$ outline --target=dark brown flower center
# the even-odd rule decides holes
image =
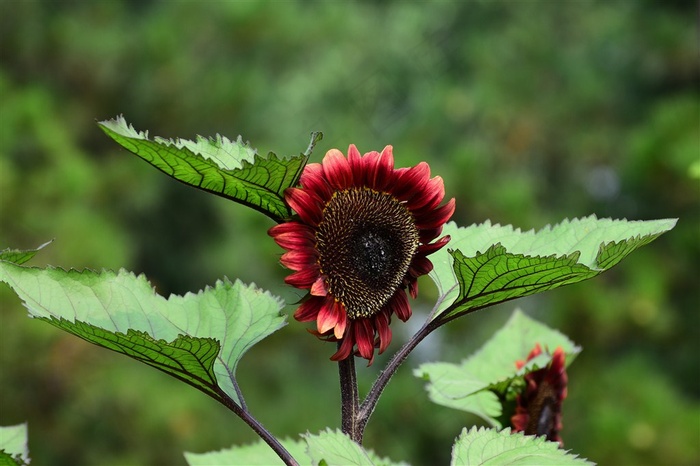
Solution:
[[[325,207],[316,235],[321,271],[326,278],[326,284],[331,295],[344,304],[349,318],[369,317],[380,311],[402,283],[418,246],[419,236],[413,217],[406,207],[390,194],[363,188],[352,188],[336,192]]]

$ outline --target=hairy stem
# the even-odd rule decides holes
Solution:
[[[339,375],[341,394],[341,424],[342,432],[349,436],[356,442],[362,444],[362,439],[363,429],[359,428],[358,418],[359,406],[359,399],[355,366],[354,355],[350,355],[349,357],[343,360],[339,361]]]
[[[222,390],[217,390],[219,397],[219,401],[238,416],[256,432],[275,452],[287,466],[299,466],[299,464],[286,449],[257,419],[252,416],[248,410],[242,408]]]
[[[413,349],[430,333],[438,327],[442,323],[435,321],[429,321],[424,324],[422,328],[407,341],[393,356],[385,368],[380,374],[360,406],[356,421],[359,432],[359,438],[361,439],[368,421],[375,408],[380,396],[390,380],[400,366],[405,360]]]

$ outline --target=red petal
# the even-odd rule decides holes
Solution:
[[[319,276],[312,286],[310,290],[311,295],[318,296],[326,296],[328,291],[325,284],[325,280],[323,276]]]
[[[329,331],[335,327],[343,310],[341,304],[334,300],[328,299],[319,311],[317,319],[317,328],[319,333],[323,334]]]
[[[434,243],[430,244],[423,244],[417,248],[417,254],[425,256],[429,255],[444,247],[450,240],[451,238],[448,234],[442,238]]]
[[[311,287],[316,280],[319,275],[319,269],[317,265],[313,265],[305,269],[295,272],[291,274],[285,278],[285,283],[286,283],[297,288],[307,289]]]
[[[341,308],[340,316],[339,316],[338,320],[334,329],[334,336],[339,340],[343,338],[345,333],[346,328],[348,324],[347,312],[342,304],[340,304]]]
[[[282,248],[290,250],[306,247],[314,247],[315,243],[315,234],[311,228],[299,222],[287,222],[273,227],[268,230],[268,233]]]
[[[348,160],[351,170],[353,174],[354,186],[358,187],[364,185],[364,162],[357,148],[354,144],[351,144],[348,149]]]
[[[413,167],[405,169],[400,169],[395,171],[396,181],[391,191],[393,195],[401,201],[405,201],[413,197],[416,193],[421,191],[424,185],[428,182],[430,175],[430,166],[425,162],[421,162]]]
[[[298,231],[302,224],[295,222],[287,222],[285,223],[279,224],[272,227],[268,230],[268,235],[274,238],[278,235],[286,233]]]
[[[354,321],[355,330],[355,339],[360,356],[366,359],[370,360],[370,365],[374,354],[374,330],[371,319],[363,318]]]
[[[382,191],[393,182],[392,175],[394,164],[393,147],[389,145],[384,148],[384,150],[373,159],[373,164],[368,167],[368,185],[372,188],[378,191]]]
[[[511,422],[515,433],[516,432],[520,432],[524,431],[527,426],[529,419],[529,415],[526,413],[522,413],[520,414],[516,414],[511,417]]]
[[[330,360],[337,361],[342,360],[348,358],[352,353],[353,348],[354,344],[354,323],[352,320],[347,327],[346,332],[339,349],[335,354],[331,356]]]
[[[529,361],[540,355],[543,352],[539,343],[536,343],[535,346],[528,355],[526,361]]]
[[[300,178],[300,182],[304,189],[314,193],[320,200],[327,202],[332,196],[333,190],[326,180],[324,174],[323,166],[318,163],[307,164]]]
[[[433,265],[431,261],[424,256],[416,256],[411,263],[409,270],[412,276],[417,277],[428,274],[433,269]]]
[[[392,339],[392,332],[390,328],[390,317],[388,313],[384,312],[381,312],[376,315],[375,320],[375,324],[379,338],[380,345],[379,346],[379,354],[383,353],[390,343]]]
[[[409,293],[413,299],[416,299],[418,295],[418,285],[417,280],[414,278],[409,281],[408,286]]]
[[[376,165],[380,156],[380,154],[376,151],[372,151],[365,153],[362,157],[363,170],[362,177],[362,182],[364,186],[374,189],[374,174]]]
[[[318,298],[310,298],[301,304],[299,308],[295,311],[294,316],[295,319],[300,322],[307,322],[316,320],[318,314],[325,300]]]
[[[304,269],[316,263],[318,256],[314,248],[303,248],[301,249],[293,250],[283,254],[280,261],[284,266],[292,270],[299,271]]]
[[[348,161],[342,153],[336,149],[331,149],[326,154],[322,162],[326,180],[334,189],[339,190],[345,189],[353,185],[353,174]]]
[[[395,293],[391,299],[389,305],[394,313],[401,321],[405,322],[411,317],[412,313],[408,299],[404,290],[400,289],[395,292]]]
[[[445,191],[443,179],[438,175],[427,182],[426,185],[420,194],[413,197],[410,201],[407,206],[410,210],[422,212],[434,209],[441,203],[445,195]]]
[[[364,169],[365,173],[365,182],[368,187],[378,191],[384,191],[392,184],[394,180],[392,176],[394,168],[394,157],[391,146],[386,146],[381,154],[375,151],[366,153],[363,159],[365,165]]]
[[[453,197],[448,203],[434,210],[427,212],[416,219],[416,226],[420,229],[428,229],[435,228],[446,223],[453,214],[455,210],[455,200]]]
[[[285,200],[299,216],[303,222],[310,225],[317,226],[322,217],[322,207],[319,200],[313,195],[299,188],[288,188],[285,192]]]

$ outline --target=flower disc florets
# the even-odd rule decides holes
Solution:
[[[391,339],[390,321],[393,313],[405,322],[412,315],[405,290],[415,298],[417,294],[417,278],[433,269],[427,256],[444,246],[450,239],[446,236],[431,244],[455,210],[454,198],[440,207],[445,193],[441,177],[430,178],[429,166],[425,162],[411,168],[395,169],[391,145],[380,152],[371,152],[361,156],[353,144],[346,158],[339,150],[328,151],[321,164],[308,164],[300,178],[301,187],[288,189],[284,196],[299,218],[270,228],[269,234],[287,251],[281,258],[281,264],[295,271],[285,279],[287,284],[311,291],[294,314],[297,321],[317,321],[316,334],[323,339],[341,342],[340,348],[331,359],[338,360],[350,357],[356,344],[360,356],[372,361],[375,346],[383,353]]]

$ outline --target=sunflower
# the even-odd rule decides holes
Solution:
[[[568,378],[565,367],[565,353],[561,347],[557,347],[552,356],[551,363],[546,367],[531,372],[525,375],[526,386],[523,392],[516,396],[516,412],[510,419],[515,432],[523,432],[527,435],[545,435],[547,440],[559,442],[561,446],[563,443],[560,434],[562,427],[562,404],[567,395]],[[516,366],[519,370],[530,360],[542,353],[541,346],[537,343],[535,347],[530,353],[526,361],[517,361]]]
[[[293,272],[284,279],[287,284],[310,291],[293,316],[300,322],[316,321],[316,329],[309,330],[323,340],[340,342],[338,351],[330,358],[338,362],[355,353],[372,363],[376,346],[381,354],[390,343],[392,335],[390,325],[392,314],[406,322],[412,315],[406,291],[415,299],[418,293],[417,277],[431,272],[433,266],[427,256],[443,247],[450,239],[448,235],[432,243],[440,234],[446,221],[452,216],[455,208],[454,199],[441,206],[445,193],[443,181],[439,176],[431,178],[429,165],[423,161],[414,167],[394,169],[392,147],[388,146],[380,153],[373,151],[361,156],[355,145],[350,145],[347,158],[337,149],[328,150],[321,164],[313,163],[306,166],[300,178],[300,187],[286,189],[285,200],[297,214],[292,220],[272,227],[268,233],[286,251],[279,261]]]

